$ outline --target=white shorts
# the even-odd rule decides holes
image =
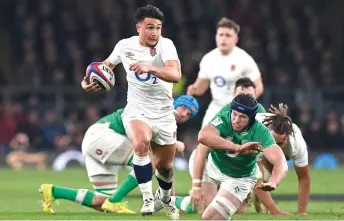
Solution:
[[[203,127],[209,123],[216,115],[224,106],[222,105],[216,104],[212,101],[209,106],[208,109],[207,109],[202,122],[202,127]]]
[[[254,176],[250,177],[238,178],[231,177],[222,173],[216,166],[213,161],[211,157],[211,156],[208,157],[207,170],[208,174],[212,181],[216,184],[220,184],[220,188],[222,188],[226,190],[231,193],[239,199],[241,203],[247,198],[247,196],[251,191],[255,185],[259,176],[260,176],[260,172],[257,165],[256,175],[255,173]]]
[[[176,135],[177,127],[175,117],[173,113],[170,114],[161,118],[151,119],[153,118],[147,118],[143,112],[139,109],[130,104],[127,104],[123,113],[122,114],[122,118],[125,129],[126,128],[129,122],[133,120],[140,120],[144,122],[149,125],[152,129],[152,141],[160,145],[166,145],[175,144],[176,142]]]
[[[89,127],[86,133],[83,140],[82,145],[82,151],[85,158],[85,163],[89,178],[96,175],[117,175],[117,165],[127,165],[129,160],[132,155],[133,149],[131,142],[124,136],[115,132],[115,131],[109,128],[109,124],[103,124],[97,123]]]
[[[197,149],[194,149],[189,159],[189,172],[191,177],[193,178],[193,166],[195,158],[196,150]],[[208,175],[206,167],[207,163],[207,159],[205,159],[205,167],[203,172],[202,183],[205,183],[209,184],[213,183],[209,176]]]

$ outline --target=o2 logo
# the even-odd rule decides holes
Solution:
[[[146,82],[150,80],[151,79],[153,80],[152,84],[157,84],[158,82],[157,77],[151,74],[152,73],[147,73],[145,78],[144,75],[142,78],[141,76],[143,75],[139,75],[139,74],[135,72],[135,76],[138,81],[142,82]]]
[[[226,87],[227,90],[230,90],[230,86],[225,79],[221,76],[216,76],[213,80],[216,86],[220,88]]]

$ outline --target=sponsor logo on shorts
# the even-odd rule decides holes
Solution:
[[[103,151],[99,149],[96,149],[96,154],[98,155],[102,155],[103,153]]]
[[[231,71],[233,71],[237,68],[236,67],[233,63],[231,66]]]
[[[173,133],[173,138],[176,138],[176,132]]]

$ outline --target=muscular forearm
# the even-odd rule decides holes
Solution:
[[[226,150],[230,152],[234,153],[238,150],[239,146],[240,145],[234,144],[234,143],[230,141],[225,139],[218,135],[210,133],[207,133],[207,131],[201,131],[199,135],[198,141],[202,144],[209,147],[220,150]]]
[[[280,160],[280,161],[273,165],[273,168],[270,179],[269,178],[269,183],[274,183],[277,187],[285,176],[288,170],[287,165],[285,160]]]
[[[173,83],[177,83],[181,78],[181,73],[177,68],[173,67],[158,67],[152,66],[150,72],[157,77],[162,80]]]
[[[201,144],[200,144],[196,150],[195,154],[195,158],[193,164],[193,172],[192,170],[193,177],[191,178],[195,179],[199,179],[201,180],[203,176],[203,172],[205,167],[206,155],[209,150],[209,148]]]
[[[310,177],[308,176],[299,180],[299,189],[298,194],[299,192],[298,199],[298,213],[305,213],[306,211],[309,198],[310,190]]]

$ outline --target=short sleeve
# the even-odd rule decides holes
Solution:
[[[122,40],[118,42],[109,57],[109,61],[114,65],[116,65],[120,63],[121,63],[121,59],[120,56],[124,41]]]
[[[245,63],[246,67],[244,73],[245,73],[245,77],[247,77],[251,79],[253,81],[257,80],[261,75],[259,70],[258,66],[254,60],[251,56],[247,54],[247,58],[244,60],[246,61]]]
[[[207,58],[205,55],[200,62],[200,69],[198,75],[199,78],[204,78],[209,79],[210,77],[210,63],[209,63]]]
[[[299,167],[303,167],[308,165],[308,156],[307,145],[302,135],[302,134],[301,130],[296,126],[298,125],[293,124],[294,135],[295,142],[294,140],[295,145],[295,149],[292,158],[293,161],[295,166]]]
[[[164,38],[162,44],[162,50],[161,57],[164,63],[169,60],[175,60],[179,61],[179,59],[177,51],[175,46],[171,40],[169,39]]]
[[[224,136],[225,133],[226,135],[226,130],[228,127],[227,123],[228,124],[227,120],[228,116],[227,118],[224,113],[221,113],[217,114],[209,124],[213,125],[219,132],[220,134],[220,136]]]

